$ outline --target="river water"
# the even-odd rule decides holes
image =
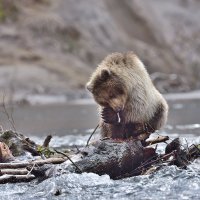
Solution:
[[[39,183],[35,181],[28,183],[21,183],[0,185],[0,199],[61,199],[67,199],[71,200],[80,199],[138,199],[200,199],[200,161],[199,159],[189,165],[187,170],[183,170],[173,166],[166,167],[151,175],[133,177],[120,180],[111,180],[108,175],[99,176],[91,173],[75,174],[65,174],[61,176],[51,178]],[[14,108],[13,116],[15,123],[15,128],[24,134],[29,136],[37,142],[42,143],[44,137],[48,134],[54,135],[51,145],[55,147],[76,145],[79,146],[85,145],[88,138],[92,130],[98,122],[98,117],[95,105],[91,101],[73,102],[68,104],[35,106],[23,106]],[[176,137],[180,137],[185,146],[194,143],[200,143],[200,100],[169,100],[170,110],[168,124],[164,130],[154,134],[155,138],[158,134],[165,135],[169,135],[171,139]],[[10,124],[3,114],[0,118],[3,128],[9,128]],[[158,151],[162,151],[165,147],[164,143],[158,146]],[[61,193],[59,196],[55,196],[58,189]],[[94,139],[98,138],[98,134],[95,134]]]

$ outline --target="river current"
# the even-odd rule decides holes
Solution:
[[[144,199],[142,200],[149,199],[155,200],[160,199],[200,199],[200,159],[198,159],[189,165],[187,169],[180,169],[175,166],[166,166],[151,175],[146,175],[122,179],[123,180],[113,180],[107,175],[100,176],[96,174],[90,173],[76,174],[72,173],[50,178],[41,182],[34,181],[27,183],[20,183],[0,185],[0,199],[4,200],[7,199],[11,200],[20,199],[63,199],[76,200],[80,199],[89,200],[100,199],[104,200],[113,199]],[[198,123],[200,114],[200,102],[191,103],[187,102],[183,103],[175,103],[171,104],[171,116],[168,124],[164,130],[159,133],[162,135],[169,135],[171,140],[179,136],[185,146],[195,143],[200,145],[200,123]],[[54,136],[51,142],[51,146],[56,147],[69,147],[74,145],[81,146],[85,145],[92,130],[87,128],[80,130],[74,129],[73,131],[69,130],[64,134]],[[31,139],[32,139],[39,143],[42,143],[45,134],[40,135],[36,134],[35,136],[30,135]],[[165,144],[158,144],[158,152],[162,152],[165,148]],[[98,137],[96,133],[93,138],[94,140]],[[158,133],[157,132],[152,137],[156,137]]]

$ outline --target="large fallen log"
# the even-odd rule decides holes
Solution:
[[[75,162],[76,164],[82,172],[91,172],[99,174],[99,175],[108,174],[111,178],[116,179],[128,173],[129,173],[135,169],[148,159],[158,156],[153,148],[144,148],[140,140],[130,140],[117,142],[114,140],[107,140],[99,141],[94,144],[81,152],[85,157],[79,161]],[[80,173],[75,166],[75,172]],[[137,175],[139,174],[134,174]]]
[[[100,175],[107,174],[113,179],[117,179],[150,173],[161,168],[161,166],[171,165],[175,165],[181,168],[186,168],[189,163],[200,156],[200,145],[192,145],[186,149],[182,149],[178,138],[168,144],[164,153],[160,155],[156,153],[156,148],[148,147],[150,146],[144,147],[141,142],[142,141],[132,139],[130,140],[123,141],[107,140],[99,141],[85,148],[81,151],[82,157],[72,163],[68,160],[62,164],[62,166],[66,165],[65,170],[78,173],[83,172],[91,172],[96,173]],[[167,137],[162,137],[160,136],[154,140],[152,140],[149,142],[155,144],[170,139]],[[71,158],[73,161],[73,156]]]

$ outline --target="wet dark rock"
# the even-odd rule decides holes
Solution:
[[[165,154],[168,154],[176,150],[176,151],[180,152],[181,148],[181,144],[179,138],[176,138],[166,146],[165,150]]]
[[[55,196],[58,196],[62,194],[61,190],[60,189],[56,189],[54,193]]]

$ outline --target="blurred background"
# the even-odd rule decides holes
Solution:
[[[57,0],[0,0],[0,80],[1,104],[8,103],[8,110],[11,103],[15,106],[13,113],[17,129],[26,132],[61,132],[68,127],[72,128],[78,126],[82,128],[90,128],[85,123],[95,128],[97,121],[96,109],[90,107],[85,104],[95,106],[90,102],[91,96],[85,91],[85,85],[90,75],[105,56],[112,52],[120,52],[133,51],[142,59],[156,86],[163,93],[168,93],[171,99],[177,100],[177,93],[184,93],[200,89],[200,22],[200,0],[150,0],[146,1],[141,0]],[[7,127],[7,116],[1,114],[0,119],[2,124]],[[188,95],[199,97],[200,91]],[[176,104],[176,108],[181,109],[181,104]],[[33,108],[27,107],[27,105],[38,105]],[[78,98],[83,100],[80,105]],[[1,112],[5,113],[4,105]],[[84,118],[91,115],[90,119]],[[186,97],[180,95],[182,99]],[[172,122],[175,118],[170,118]]]

